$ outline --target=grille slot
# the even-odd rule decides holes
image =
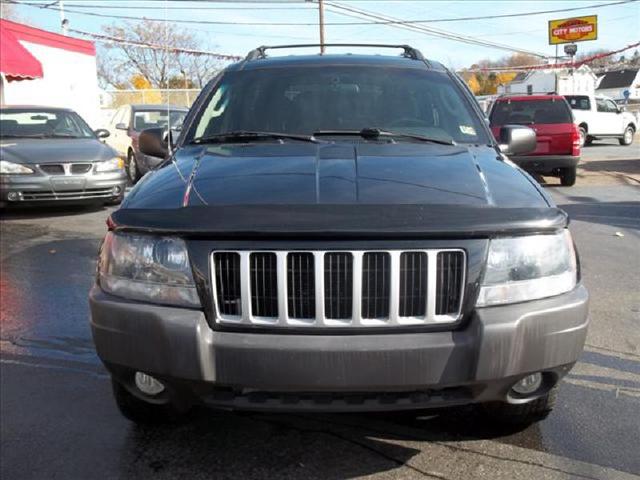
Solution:
[[[44,172],[50,175],[64,175],[65,173],[63,165],[59,164],[48,164],[46,165],[40,165],[40,169]]]
[[[385,252],[371,252],[363,254],[362,267],[362,305],[361,309],[363,318],[372,319],[386,318],[389,316],[390,288],[390,255]]]
[[[436,315],[451,315],[458,311],[461,298],[463,274],[464,262],[463,252],[451,251],[437,253],[437,278],[438,280],[436,294]]]
[[[352,254],[347,252],[335,253],[331,252],[325,254],[325,273],[324,277],[325,285],[325,314],[327,319],[349,319],[352,315],[352,293],[353,271],[353,261]]]
[[[251,306],[253,316],[260,317],[278,317],[278,292],[277,269],[277,258],[275,253],[271,253],[259,252],[250,254],[251,298]]]
[[[241,286],[240,263],[240,254],[229,252],[221,252],[214,255],[216,275],[216,286],[218,294],[218,307],[220,314],[227,315],[237,316],[241,315]]]
[[[87,173],[91,170],[92,166],[92,164],[72,164],[71,167],[71,173],[74,174],[83,174]]]
[[[287,291],[288,314],[290,318],[299,319],[312,319],[316,317],[315,308],[315,278],[314,257],[312,253],[305,253],[296,252],[288,254],[287,265]]]
[[[216,322],[245,326],[256,325],[267,325],[275,327],[356,327],[373,327],[378,328],[413,325],[453,324],[460,316],[466,282],[466,253],[460,249],[429,249],[431,250],[326,251],[214,251],[211,256],[213,301],[217,308]]]
[[[400,296],[399,315],[402,317],[420,317],[426,315],[427,293],[427,254],[423,252],[406,252],[401,254],[400,259]]]

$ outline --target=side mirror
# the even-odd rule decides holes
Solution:
[[[110,132],[108,130],[104,129],[98,129],[94,131],[94,132],[99,139],[104,139],[110,136]]]
[[[536,135],[535,131],[527,127],[519,125],[506,125],[500,128],[499,141],[500,151],[508,155],[518,155],[533,152],[536,148]]]
[[[115,125],[115,128],[119,130],[128,130],[127,125],[124,123],[119,123]]]
[[[169,136],[167,132],[164,128],[159,127],[157,128],[151,128],[142,131],[138,139],[139,148],[142,153],[149,156],[163,158],[167,158],[169,155]]]

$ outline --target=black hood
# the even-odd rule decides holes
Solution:
[[[365,143],[353,144],[295,144],[291,143],[187,147],[177,153],[175,161],[147,176],[132,192],[126,204],[127,208],[177,208],[187,206],[241,205],[376,204],[410,204],[423,205],[438,204],[475,206],[542,207],[548,206],[536,186],[518,169],[497,159],[497,153],[490,147],[471,148],[408,143],[392,144]]]
[[[233,236],[242,235],[373,235],[377,234],[422,236],[443,233],[481,235],[491,232],[526,232],[560,228],[566,224],[566,216],[555,208],[533,179],[518,168],[502,159],[493,147],[483,146],[472,147],[406,143],[391,144],[369,143],[310,144],[286,143],[213,146],[187,146],[177,152],[175,160],[148,175],[133,189],[123,205],[111,218],[115,228],[124,228]]]
[[[71,162],[92,162],[108,160],[118,155],[113,149],[94,138],[79,139],[45,138],[40,139],[10,138],[0,139],[0,151],[2,159],[12,162],[24,164],[37,164]]]

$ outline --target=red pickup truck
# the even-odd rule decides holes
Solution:
[[[510,159],[528,172],[558,176],[563,186],[572,186],[576,180],[576,171],[580,156],[580,133],[578,128],[574,123],[571,109],[563,96],[551,94],[542,95],[503,96],[498,98],[494,103],[490,114],[490,124],[493,134],[497,137],[502,126],[514,124],[528,126],[536,132],[537,140],[537,148],[533,153],[522,156],[516,156],[510,155]]]

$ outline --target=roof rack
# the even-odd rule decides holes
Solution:
[[[421,52],[415,48],[405,44],[370,44],[348,43],[327,43],[323,44],[299,44],[268,46],[261,46],[249,52],[245,58],[246,61],[267,58],[266,50],[294,48],[319,47],[360,47],[365,48],[369,47],[384,48],[390,48],[403,49],[403,56],[415,60],[423,61],[425,60]]]

